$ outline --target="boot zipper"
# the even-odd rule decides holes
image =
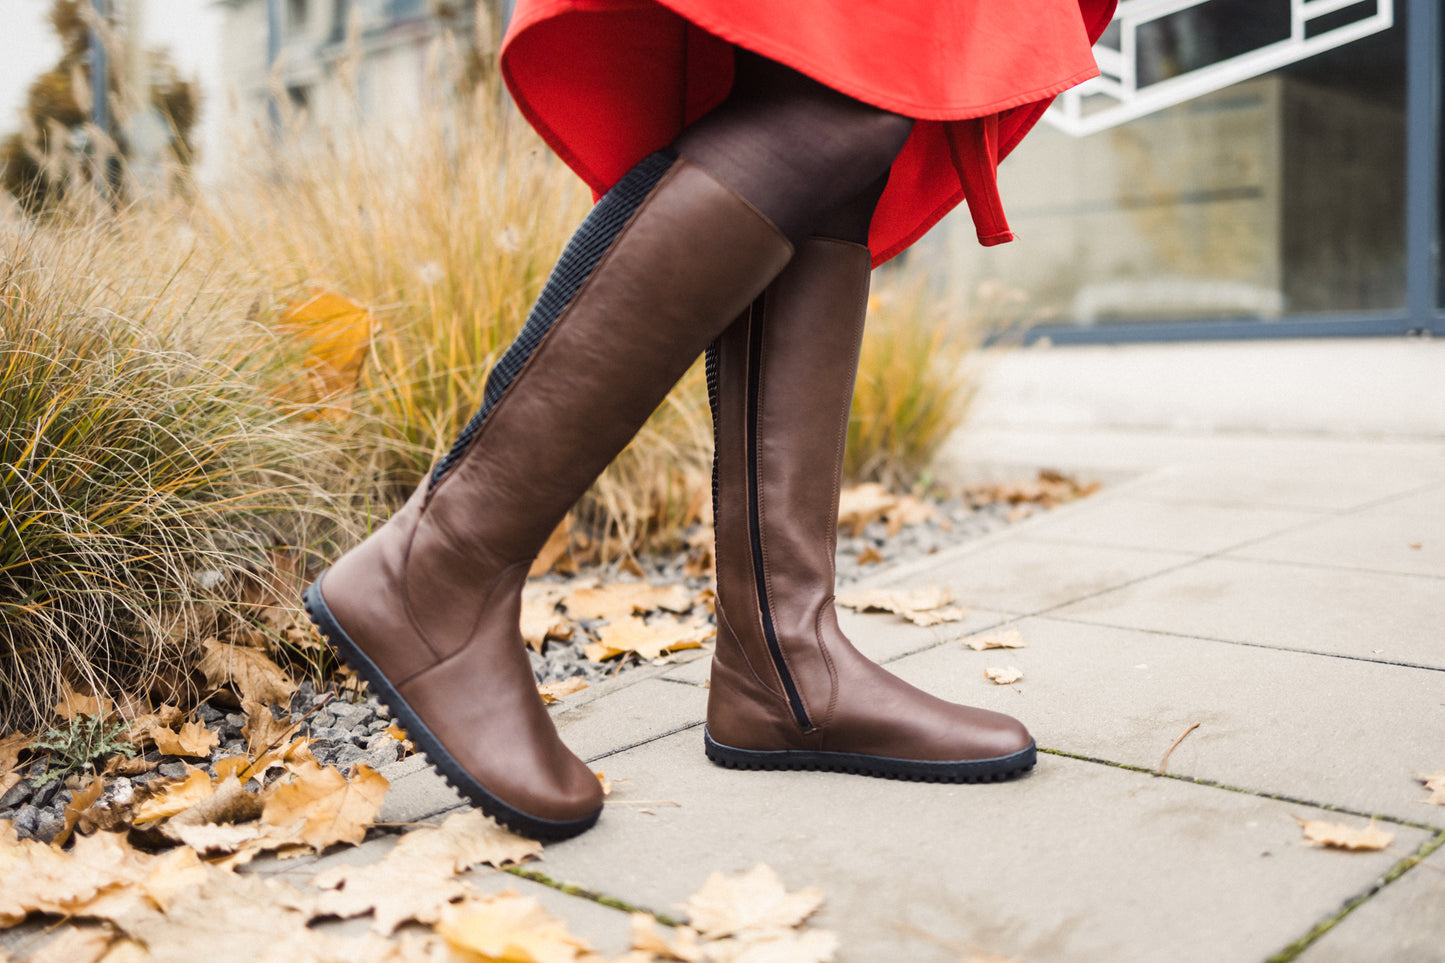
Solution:
[[[763,327],[762,320],[766,315],[765,292],[754,304],[749,316],[749,343],[746,433],[747,491],[749,526],[756,588],[765,640],[788,699],[796,723],[803,732],[809,732],[812,727],[800,695],[783,657],[772,617],[762,550],[760,510],[758,429],[760,414],[758,409],[761,382]]]

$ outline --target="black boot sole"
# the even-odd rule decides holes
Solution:
[[[541,841],[555,841],[578,835],[595,825],[602,809],[576,820],[558,821],[530,815],[511,806],[493,795],[461,766],[419,717],[376,665],[349,637],[332,615],[319,590],[324,573],[304,591],[304,605],[308,616],[344,661],[369,683],[371,690],[388,709],[416,747],[451,786],[485,813],[514,832]]]
[[[955,783],[977,783],[1002,781],[1031,770],[1036,763],[1036,745],[1032,742],[1024,749],[1006,756],[977,760],[951,761],[928,761],[849,753],[803,750],[784,750],[770,751],[737,749],[717,742],[705,731],[705,751],[709,760],[728,768],[750,770],[801,770],[838,772],[909,781]]]

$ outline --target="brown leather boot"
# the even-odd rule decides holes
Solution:
[[[372,686],[416,744],[459,791],[507,826],[534,837],[559,838],[579,833],[597,821],[603,799],[597,778],[561,741],[541,701],[519,630],[520,593],[533,558],[568,509],[650,415],[695,358],[786,264],[792,245],[752,206],[697,166],[659,153],[642,162],[603,198],[568,245],[522,333],[490,374],[482,409],[404,507],[379,530],[325,572],[306,592],[306,609],[328,639]]]
[[[915,780],[965,782],[1001,779],[1034,766],[1035,744],[1020,722],[999,713],[947,703],[898,679],[860,654],[838,628],[833,598],[839,488],[843,455],[867,298],[870,258],[865,246],[814,237],[801,245],[787,268],[710,349],[708,358],[717,440],[715,476],[718,643],[712,666],[705,743],[708,758],[730,767],[753,769],[822,769]]]

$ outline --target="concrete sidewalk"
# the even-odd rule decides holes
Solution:
[[[567,741],[616,786],[597,829],[548,849],[538,869],[553,880],[671,915],[714,869],[733,873],[767,861],[792,888],[817,884],[829,897],[815,924],[840,934],[839,961],[960,961],[991,952],[1025,961],[1260,961],[1314,938],[1297,958],[1306,961],[1442,961],[1445,953],[1445,807],[1428,806],[1413,774],[1445,768],[1445,437],[1384,437],[987,424],[956,437],[949,457],[967,466],[1053,466],[1106,478],[1103,493],[874,579],[874,585],[948,585],[972,612],[966,622],[923,630],[887,616],[844,615],[845,627],[862,649],[910,681],[945,697],[1013,713],[1029,724],[1043,752],[1031,775],[1002,785],[944,787],[820,773],[741,773],[712,766],[701,753],[707,660],[637,673],[581,694],[556,715]],[[494,885],[528,885],[607,953],[625,949],[625,913],[503,874]],[[411,760],[400,765],[383,819],[424,819],[458,804],[440,780]],[[1397,836],[1387,852],[1353,853],[1305,847],[1295,818],[1366,824],[1372,816]],[[1028,648],[975,653],[961,637],[1016,624]],[[983,669],[1009,663],[1026,672],[1016,687],[992,686]],[[1173,750],[1164,779],[1152,774],[1169,746],[1194,722],[1200,725]],[[375,860],[385,840],[329,859]]]

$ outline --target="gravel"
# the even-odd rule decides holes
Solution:
[[[385,730],[392,724],[386,709],[372,699],[352,703],[332,686],[318,691],[310,680],[301,681],[286,707],[271,709],[278,719],[286,715],[299,724],[296,735],[312,738],[311,750],[320,763],[346,768],[360,763],[377,769],[401,759],[404,746]],[[975,509],[958,499],[933,503],[937,513],[934,521],[908,526],[890,537],[883,522],[872,522],[860,534],[840,533],[837,566],[838,586],[847,586],[887,566],[916,559],[1005,527],[1017,518],[1015,506],[996,502]],[[60,779],[38,787],[34,784],[46,765],[39,761],[28,770],[27,777],[0,797],[0,820],[10,820],[19,836],[49,841],[64,825],[64,806],[73,796]],[[578,632],[571,643],[548,643],[545,653],[528,652],[538,684],[581,678],[591,683],[628,670],[628,665],[594,663],[581,653],[588,639]],[[247,719],[229,704],[206,701],[195,710],[206,727],[218,735],[221,747],[206,765],[214,775],[213,760],[247,753],[242,729]],[[128,796],[136,788],[159,779],[181,777],[201,760],[183,760],[149,751],[144,758],[157,764],[151,771],[112,780],[105,793]],[[647,580],[663,584],[681,583],[698,592],[710,587],[712,578],[687,576],[685,555],[679,554],[639,558],[640,569]],[[578,622],[593,634],[601,622]]]

